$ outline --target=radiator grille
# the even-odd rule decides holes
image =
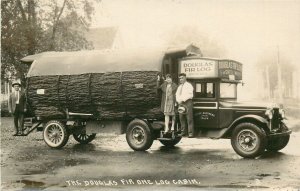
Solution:
[[[274,130],[279,129],[280,125],[280,121],[279,108],[274,108],[273,111],[274,111],[272,121],[272,130]]]

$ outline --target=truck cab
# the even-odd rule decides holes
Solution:
[[[194,123],[194,127],[195,137],[219,139],[224,138],[231,139],[231,143],[234,150],[241,156],[248,158],[253,158],[261,155],[266,150],[277,151],[285,147],[289,141],[291,131],[286,126],[284,122],[285,117],[284,110],[278,104],[270,103],[243,103],[237,101],[237,88],[242,82],[242,64],[236,61],[227,59],[222,59],[206,58],[199,54],[195,54],[177,59],[175,62],[170,59],[163,63],[163,70],[162,75],[169,73],[177,76],[181,73],[185,73],[187,77],[187,81],[193,85],[194,89],[193,105]],[[178,78],[175,77],[175,82],[178,83]]]

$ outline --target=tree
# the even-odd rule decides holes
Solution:
[[[293,89],[293,76],[292,74],[295,69],[295,66],[291,64],[290,60],[284,55],[276,51],[272,52],[265,52],[264,54],[259,60],[256,65],[256,67],[261,73],[263,82],[262,82],[264,87],[266,87],[261,91],[265,91],[264,95],[267,95],[266,98],[276,98],[280,99],[282,97],[290,97],[292,93]]]
[[[42,5],[47,9],[52,10],[51,12],[46,12],[42,13],[43,18],[44,22],[43,24],[46,28],[45,35],[43,41],[48,43],[44,45],[47,50],[54,51],[74,50],[89,49],[93,48],[91,43],[87,41],[84,37],[84,32],[87,31],[90,24],[92,14],[94,10],[92,1],[84,0],[79,1],[67,0],[55,1],[53,0]]]
[[[192,43],[200,48],[203,55],[203,56],[210,57],[223,57],[226,53],[225,49],[207,35],[200,31],[198,27],[196,26],[185,26],[183,27],[176,28],[178,27],[176,27],[166,33],[167,45],[170,46],[178,46],[187,45]]]
[[[24,56],[47,51],[70,51],[86,49],[93,49],[92,43],[87,41],[84,36],[84,32],[87,31],[91,21],[93,11],[93,3],[99,2],[95,0],[52,0],[48,1],[36,0],[3,0],[1,3],[1,12],[2,18],[1,23],[2,27],[1,38],[1,61],[2,65],[1,70],[2,78],[9,79],[12,75],[22,79],[25,73],[28,68],[18,60]]]

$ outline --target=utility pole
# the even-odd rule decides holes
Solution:
[[[267,96],[266,96],[269,101],[271,98],[271,92],[270,83],[269,70],[269,66],[267,63],[266,68],[266,92]]]
[[[282,76],[280,62],[279,52],[279,48],[277,45],[277,70],[278,84],[278,88],[279,100],[281,104],[283,101],[283,97],[282,82]]]

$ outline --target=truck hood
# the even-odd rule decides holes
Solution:
[[[220,101],[220,107],[229,108],[252,109],[259,109],[276,108],[280,108],[279,104],[274,103],[270,102],[246,102],[228,101]]]

